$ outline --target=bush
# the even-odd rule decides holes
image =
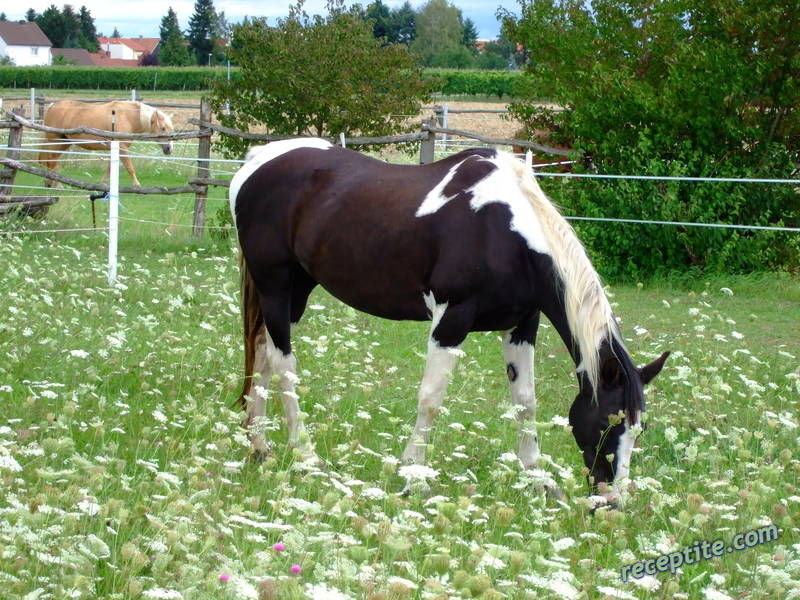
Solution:
[[[599,173],[742,178],[790,178],[799,157],[800,122],[800,30],[793,25],[800,16],[800,6],[788,0],[777,0],[765,11],[747,3],[731,4],[732,12],[701,0],[664,0],[656,10],[636,9],[622,0],[612,0],[596,13],[569,0],[553,0],[528,4],[519,19],[507,15],[504,27],[509,38],[524,44],[533,59],[516,88],[518,98],[510,110],[531,129],[550,129],[554,141],[569,144],[579,153],[590,155]],[[715,183],[582,180],[554,185],[556,199],[571,213],[586,216],[750,225],[800,226],[800,198],[795,186]],[[800,261],[799,237],[772,232],[583,222],[577,228],[608,276],[640,278],[663,271],[695,268],[713,272],[734,272],[796,267]],[[558,113],[538,107],[536,99],[549,96],[566,109]]]
[[[11,88],[101,89],[110,90],[132,89],[173,90],[203,90],[208,89],[212,80],[226,78],[225,68],[187,67],[138,67],[126,68],[69,66],[45,67],[15,67],[1,66],[0,71],[0,87]],[[234,79],[239,74],[234,70],[231,75]]]
[[[504,97],[509,97],[513,95],[516,83],[522,73],[518,71],[457,70],[430,70],[426,70],[426,75],[436,77],[439,81],[436,87],[438,93],[445,95],[478,95]]]

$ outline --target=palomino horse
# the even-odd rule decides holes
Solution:
[[[432,421],[440,408],[460,345],[470,331],[504,331],[503,349],[512,400],[519,408],[518,456],[526,469],[534,466],[540,453],[535,426],[536,403],[533,374],[533,351],[541,311],[549,318],[575,361],[579,391],[569,413],[572,431],[594,482],[618,482],[629,475],[629,465],[644,406],[643,386],[660,372],[668,353],[640,369],[633,365],[598,276],[572,228],[548,200],[527,168],[511,155],[487,149],[468,150],[425,166],[391,165],[313,138],[277,142],[252,149],[230,185],[230,201],[242,254],[242,298],[245,333],[246,376],[242,396],[252,444],[257,454],[267,449],[258,425],[265,412],[266,391],[251,381],[256,372],[265,386],[278,374],[291,443],[312,452],[299,412],[294,359],[290,342],[290,325],[301,320],[310,291],[318,284],[345,303],[361,311],[389,319],[432,321],[415,425],[402,457],[406,463],[423,464]]]
[[[107,131],[112,131],[112,111],[114,111],[114,120],[113,131],[123,133],[147,133],[168,135],[174,131],[171,117],[164,112],[140,102],[132,101],[114,101],[106,103],[87,103],[69,100],[62,100],[54,103],[48,107],[44,117],[44,125],[60,129],[74,129],[82,126]],[[95,150],[109,150],[109,142],[101,137],[82,133],[63,135],[58,133],[46,132],[47,147],[40,154],[39,160],[48,170],[57,171],[61,152],[66,151],[73,143],[84,149]],[[120,143],[120,159],[137,187],[141,185],[136,175],[127,149],[133,141],[123,139]],[[172,153],[172,142],[166,138],[158,141],[165,155]]]

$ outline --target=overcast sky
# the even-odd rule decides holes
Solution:
[[[70,3],[60,0],[18,0],[12,9],[10,1],[4,9],[9,20],[22,20],[27,9],[33,8],[41,14],[51,3],[60,6],[69,3],[77,10],[81,5],[85,5],[94,17],[97,31],[109,37],[116,26],[124,37],[158,37],[160,21],[170,5],[176,12],[182,29],[185,31],[194,8],[194,0],[132,0],[125,2],[114,2],[107,0],[76,0]],[[465,17],[469,18],[475,23],[480,39],[494,39],[498,36],[500,27],[495,15],[497,8],[501,6],[513,12],[518,12],[517,0],[451,0],[452,4],[460,8]],[[274,19],[286,15],[291,2],[282,2],[258,0],[213,0],[216,11],[224,11],[229,23],[239,22],[245,15],[264,16]],[[320,14],[324,12],[325,0],[307,0],[305,10],[310,14]],[[405,0],[384,0],[384,4],[393,7],[401,6]],[[426,0],[410,0],[415,9],[424,4]],[[361,5],[368,5],[370,0],[361,0]]]

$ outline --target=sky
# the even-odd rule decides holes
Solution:
[[[194,0],[132,0],[120,2],[105,0],[75,0],[66,2],[62,0],[17,0],[13,11],[8,7],[3,9],[9,20],[22,20],[29,7],[41,13],[50,5],[72,4],[76,10],[83,4],[89,9],[95,21],[96,30],[109,37],[116,26],[123,37],[158,37],[161,18],[165,15],[170,5],[177,14],[182,30],[187,30],[189,19],[194,10]],[[495,16],[497,8],[501,6],[516,14],[519,6],[516,0],[450,0],[452,4],[461,9],[463,14],[475,23],[479,39],[495,39],[499,34],[500,26]],[[290,2],[281,2],[258,0],[213,0],[216,11],[224,11],[228,22],[233,23],[241,21],[244,16],[265,16],[273,20],[287,15]],[[306,0],[305,9],[308,14],[324,14],[325,0]],[[404,0],[383,0],[386,5],[392,8],[403,5]],[[410,0],[413,7],[417,10],[426,0]],[[367,5],[370,0],[360,0],[361,5]]]

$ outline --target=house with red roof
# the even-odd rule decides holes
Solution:
[[[97,37],[101,50],[101,54],[105,53],[108,59],[118,60],[139,61],[144,54],[152,54],[156,50],[161,38],[117,38]]]

